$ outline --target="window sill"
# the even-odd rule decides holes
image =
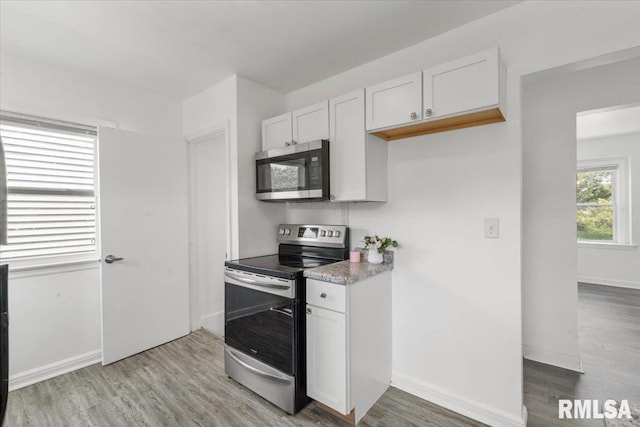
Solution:
[[[49,260],[43,259],[39,260],[19,261],[2,261],[9,264],[9,275],[11,279],[16,279],[39,276],[64,273],[82,270],[97,268],[100,264],[100,260],[94,256],[93,258],[87,258],[71,260]]]
[[[637,249],[637,245],[631,244],[606,243],[602,242],[578,242],[577,244],[578,248],[603,249],[624,250],[628,251],[632,251]]]

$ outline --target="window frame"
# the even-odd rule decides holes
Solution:
[[[95,206],[95,217],[96,225],[94,250],[76,253],[43,255],[4,259],[0,256],[0,262],[9,264],[12,272],[48,269],[52,268],[66,270],[75,266],[94,264],[100,260],[100,211],[98,150],[99,144],[99,125],[95,123],[79,123],[32,115],[1,110],[0,114],[6,123],[19,126],[20,121],[25,121],[24,126],[28,127],[38,123],[46,130],[48,124],[51,131],[55,131],[57,127],[63,127],[74,128],[79,130],[90,129],[95,132],[93,147],[94,151],[93,160],[93,194]]]
[[[614,215],[613,222],[613,233],[612,240],[593,240],[579,239],[576,233],[576,240],[579,245],[626,246],[632,245],[631,236],[631,203],[630,180],[629,157],[625,156],[620,157],[602,158],[580,160],[577,163],[576,174],[582,172],[594,172],[600,170],[612,170],[612,203]],[[576,217],[578,207],[583,206],[588,206],[594,204],[579,204],[576,199]],[[596,204],[600,206],[608,206],[608,204]]]

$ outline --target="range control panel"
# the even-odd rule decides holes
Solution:
[[[342,248],[346,247],[348,236],[348,227],[341,225],[311,225],[289,224],[281,224],[278,229],[278,242],[282,243],[312,246],[338,247]]]

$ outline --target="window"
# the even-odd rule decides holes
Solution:
[[[579,162],[576,183],[577,221],[577,241],[625,244],[630,244],[629,210],[628,161],[624,158],[610,159],[591,160]]]
[[[96,252],[96,208],[94,168],[96,128],[2,112],[0,116],[0,134],[4,147],[7,170],[8,213],[7,218],[8,244],[2,248],[0,255],[1,260],[13,260],[84,254]]]

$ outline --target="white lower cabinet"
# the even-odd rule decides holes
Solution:
[[[349,285],[341,285],[307,278],[306,335],[307,369],[307,392],[308,396],[345,416],[352,416],[356,424],[387,389],[391,380],[391,272],[385,272]]]
[[[345,314],[313,306],[307,306],[307,394],[316,400],[321,402],[339,412],[345,414],[349,413],[347,396],[346,318]]]

